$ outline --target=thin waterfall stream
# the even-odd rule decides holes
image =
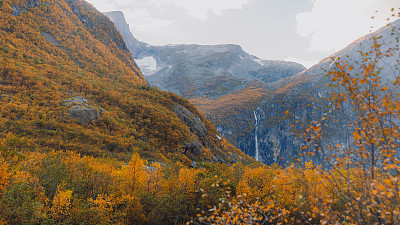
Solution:
[[[258,121],[256,113],[256,109],[253,113],[254,113],[255,123],[255,158],[258,162],[259,160],[259,155],[258,142],[258,138],[257,134],[258,129],[257,127]]]

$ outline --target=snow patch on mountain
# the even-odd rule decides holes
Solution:
[[[260,65],[264,65],[264,60],[257,58],[253,59],[253,61],[254,61],[260,64]]]
[[[151,56],[147,56],[149,57],[140,58],[142,59],[137,59],[136,62],[142,71],[144,75],[148,74],[149,73],[157,70],[157,63],[155,59]]]

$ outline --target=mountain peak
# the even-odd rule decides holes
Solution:
[[[115,17],[113,18],[117,18],[119,17],[120,19],[125,21],[125,17],[123,11],[109,11],[105,12],[102,12],[107,15],[111,15]]]
[[[121,11],[110,11],[108,12],[104,12],[104,16],[105,15],[116,25],[118,30],[124,38],[130,52],[135,56],[137,56],[140,51],[148,46],[149,45],[136,39],[132,34],[130,30],[129,24],[127,23],[123,12]]]
[[[110,12],[106,12],[102,13],[105,14],[108,18],[112,17],[112,21],[115,23],[114,21],[116,21],[122,26],[126,29],[129,29],[129,25],[126,21],[124,13],[121,11],[108,11]]]

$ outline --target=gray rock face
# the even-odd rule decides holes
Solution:
[[[12,14],[13,16],[17,16],[22,13],[30,9],[40,5],[40,4],[39,0],[30,0],[20,5],[14,5],[12,6],[13,10],[14,10]]]
[[[74,119],[76,119],[79,123],[86,124],[92,123],[97,120],[100,119],[103,112],[103,110],[99,108],[89,105],[87,99],[86,99],[82,97],[75,97],[62,101],[62,105],[66,106],[70,109],[68,109],[68,114],[69,118]]]
[[[178,116],[179,119],[183,121],[186,125],[190,127],[190,131],[192,132],[201,139],[202,139],[206,136],[207,132],[207,129],[205,125],[200,118],[191,113],[189,110],[181,106],[176,106],[175,108],[175,112]]]
[[[46,40],[57,46],[59,45],[59,44],[55,37],[50,34],[43,31],[41,31],[40,34],[44,37],[45,37]]]
[[[76,119],[81,123],[88,124],[86,123],[91,123],[100,118],[101,116],[101,114],[99,110],[95,108],[86,106],[74,106],[70,108],[69,113],[70,118],[75,119]]]
[[[201,154],[202,153],[201,148],[202,150],[202,145],[196,140],[195,139],[192,143],[186,144],[183,148],[183,152],[185,155],[192,154],[196,155],[197,156]]]
[[[104,14],[111,19],[114,24],[120,26],[118,27],[117,27],[119,31],[124,38],[126,45],[131,53],[136,57],[138,53],[143,51],[144,50],[149,47],[149,45],[143,42],[138,41],[132,34],[129,29],[129,26],[126,21],[123,12],[119,11],[111,11],[113,12],[108,12]]]

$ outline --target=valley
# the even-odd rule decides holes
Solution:
[[[290,123],[297,121],[315,120],[329,115],[331,132],[325,133],[324,137],[329,145],[346,144],[350,130],[342,132],[336,128],[345,126],[338,121],[346,120],[347,116],[350,112],[332,114],[330,107],[330,93],[334,90],[327,85],[331,82],[325,75],[328,71],[333,69],[333,61],[338,58],[346,56],[354,61],[359,60],[358,51],[366,51],[365,46],[369,46],[369,36],[361,38],[339,52],[334,54],[307,70],[303,66],[291,62],[262,60],[246,53],[239,46],[229,45],[204,46],[198,45],[180,45],[152,46],[137,40],[132,34],[122,12],[109,12],[105,14],[114,22],[128,44],[128,48],[132,52],[143,71],[146,78],[150,84],[163,90],[174,92],[194,104],[206,117],[216,124],[216,128],[221,134],[242,151],[268,165],[275,163],[282,165],[288,165],[297,159],[300,147],[305,143],[294,135]],[[399,24],[399,20],[390,27],[383,28],[373,35],[383,35],[385,43],[393,43],[396,37],[387,34]],[[378,66],[395,69],[399,66],[396,60],[387,59]],[[291,120],[286,121],[284,117],[287,110],[291,112]],[[385,49],[391,48],[387,45]]]
[[[400,76],[399,51],[400,19],[360,39],[308,69],[297,63],[273,60],[263,60],[247,53],[239,45],[177,45],[153,46],[137,40],[131,33],[122,12],[110,12],[105,15],[84,0],[0,0],[0,209],[0,224],[233,224],[398,224],[400,213],[399,151],[400,147]],[[393,8],[393,17],[399,18],[398,10]]]
[[[217,130],[234,145],[251,156],[255,157],[254,122],[254,111],[258,106],[279,84],[282,79],[293,76],[307,68],[297,63],[281,61],[263,60],[244,52],[240,46],[234,45],[217,45],[213,46],[201,45],[179,45],[153,46],[137,40],[132,34],[122,12],[107,12],[106,15],[114,22],[124,38],[131,53],[136,57],[136,61],[141,68],[149,84],[163,90],[177,94],[193,103],[206,117],[216,124]],[[265,163],[271,162],[260,160]]]

